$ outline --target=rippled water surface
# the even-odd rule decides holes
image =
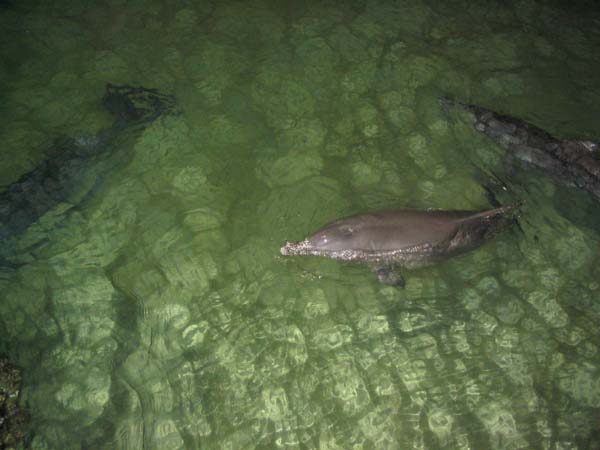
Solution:
[[[22,404],[30,410],[31,446],[36,449],[551,449],[600,449],[600,215],[597,201],[575,188],[559,184],[538,170],[509,164],[502,149],[472,128],[463,114],[443,110],[436,99],[442,94],[526,119],[556,135],[599,140],[600,105],[600,14],[589,9],[531,0],[504,2],[437,1],[191,2],[105,0],[96,2],[4,2],[0,7],[1,155],[0,184],[6,186],[34,168],[59,134],[85,140],[112,122],[100,103],[106,83],[139,85],[175,95],[180,114],[165,114],[133,139],[125,139],[110,172],[89,166],[81,176],[83,189],[45,214],[23,234],[11,237],[10,266],[0,269],[0,349],[23,369]],[[278,250],[286,240],[297,240],[329,221],[352,213],[395,207],[474,209],[490,207],[483,184],[491,185],[500,203],[525,202],[519,221],[487,246],[438,266],[409,273],[405,289],[381,286],[368,269],[315,258],[282,258]]]

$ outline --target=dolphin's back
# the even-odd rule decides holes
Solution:
[[[370,251],[386,251],[416,246],[422,244],[441,241],[454,231],[461,221],[468,217],[468,213],[460,212],[430,211],[419,211],[406,210],[402,211],[388,211],[376,213],[362,214],[337,221],[320,229],[307,239],[316,247],[325,250],[339,250],[348,249]]]

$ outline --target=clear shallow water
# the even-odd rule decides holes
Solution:
[[[597,119],[600,115],[598,68],[599,15],[531,1],[473,7],[472,2],[357,2],[351,5],[325,2],[281,8],[267,2],[175,4],[114,1],[91,6],[81,2],[0,9],[2,36],[2,143],[1,181],[6,185],[35,166],[55,135],[87,136],[110,124],[99,104],[106,82],[141,85],[175,93],[182,113],[154,123],[126,150],[127,156],[80,205],[62,204],[19,237],[12,260],[21,268],[0,271],[2,350],[24,369],[23,402],[32,413],[33,448],[201,449],[594,448],[600,446],[600,369],[598,321],[600,314],[598,207],[585,193],[559,185],[539,171],[508,167],[502,150],[472,129],[463,116],[442,111],[436,96],[447,95],[522,117],[558,135],[598,138]],[[328,221],[355,212],[391,207],[483,208],[489,205],[481,187],[496,174],[510,189],[496,192],[501,202],[525,201],[520,223],[483,248],[439,266],[407,274],[405,290],[381,286],[366,269],[318,259],[284,259],[277,253],[284,240],[296,240]],[[93,168],[81,182],[94,178]]]

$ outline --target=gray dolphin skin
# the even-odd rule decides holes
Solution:
[[[377,275],[381,283],[404,286],[404,281],[397,269],[413,269],[430,265],[450,257],[461,254],[476,248],[493,237],[512,221],[510,212],[518,208],[518,203],[493,209],[480,211],[408,210],[386,211],[355,215],[336,221],[321,228],[300,242],[287,242],[280,250],[282,255],[309,255],[326,257],[344,261],[367,263]]]

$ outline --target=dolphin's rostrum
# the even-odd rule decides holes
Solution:
[[[296,243],[288,242],[281,250],[281,255],[310,255],[327,257],[339,260],[365,262],[377,273],[379,280],[387,284],[404,285],[403,279],[396,271],[401,268],[412,269],[430,265],[449,257],[464,253],[477,247],[492,238],[511,221],[509,213],[520,206],[515,204],[482,211],[404,210],[376,212],[356,215],[339,220],[325,226],[301,241]]]

